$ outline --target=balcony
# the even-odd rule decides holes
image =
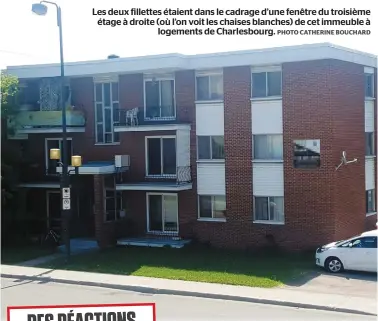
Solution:
[[[56,110],[58,111],[20,111],[8,118],[8,128],[12,130],[17,135],[39,133],[62,133],[62,111]],[[85,117],[83,112],[75,110],[66,110],[67,128],[67,132],[85,132]]]
[[[146,180],[142,182],[120,182],[116,185],[116,189],[121,191],[125,190],[134,191],[167,191],[176,192],[181,191],[188,190],[192,189],[191,166],[180,166],[176,168],[176,175],[166,174],[168,175],[161,175],[153,177],[146,177]]]
[[[115,132],[126,132],[149,131],[154,131],[186,129],[190,130],[190,122],[183,122],[178,120],[172,108],[162,106],[158,106],[153,108],[151,107],[145,110],[143,107],[130,109],[118,109],[116,112],[118,116],[118,121],[114,125]]]

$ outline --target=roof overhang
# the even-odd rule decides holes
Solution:
[[[264,49],[207,54],[194,55],[168,54],[148,56],[111,59],[92,61],[65,63],[65,73],[67,77],[72,77],[108,74],[139,73],[164,70],[201,69],[211,69],[238,66],[259,65],[275,65],[290,62],[329,59],[335,59],[355,63],[369,67],[377,67],[377,56],[328,43],[280,47]],[[60,64],[48,64],[44,65],[11,66],[7,68],[7,72],[21,78],[55,77],[60,75]]]

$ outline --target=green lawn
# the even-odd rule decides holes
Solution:
[[[224,251],[207,248],[200,248],[193,246],[181,249],[131,247],[119,247],[107,250],[74,256],[69,264],[65,265],[62,260],[58,260],[43,264],[41,267],[95,272],[128,275],[151,277],[170,279],[239,285],[268,288],[278,286],[302,277],[314,268],[313,255],[294,255],[252,254]]]
[[[17,245],[19,246],[2,247],[1,252],[1,264],[15,264],[45,256],[53,254],[54,250],[50,247],[46,247],[39,245]]]

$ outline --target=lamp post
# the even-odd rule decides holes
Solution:
[[[48,1],[41,1],[40,3],[36,3],[32,5],[32,11],[36,14],[42,16],[46,15],[48,10],[47,6],[44,4],[50,4],[55,6],[57,11],[57,25],[59,29],[60,57],[60,77],[61,83],[60,104],[62,112],[62,164],[61,187],[62,199],[61,203],[63,224],[64,233],[67,257],[68,260],[70,256],[70,237],[69,232],[70,210],[70,206],[63,207],[64,198],[63,200],[63,191],[69,188],[69,180],[67,152],[67,135],[66,114],[65,103],[63,98],[64,92],[64,68],[63,49],[62,26],[61,13],[61,9],[56,3]]]

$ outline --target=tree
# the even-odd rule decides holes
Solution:
[[[16,97],[18,90],[18,78],[3,71],[1,71],[0,86],[1,90],[0,94],[1,116],[2,141],[1,152],[1,178],[2,188],[1,192],[2,196],[2,209],[5,210],[13,196],[15,190],[17,173],[17,164],[19,161],[19,153],[13,148],[14,146],[7,139],[8,130],[7,123],[7,118],[15,112],[16,108]]]
[[[5,71],[1,71],[0,85],[1,89],[0,97],[1,99],[1,118],[4,120],[11,114],[15,111],[15,100],[18,90],[18,78],[12,75],[7,74]]]

